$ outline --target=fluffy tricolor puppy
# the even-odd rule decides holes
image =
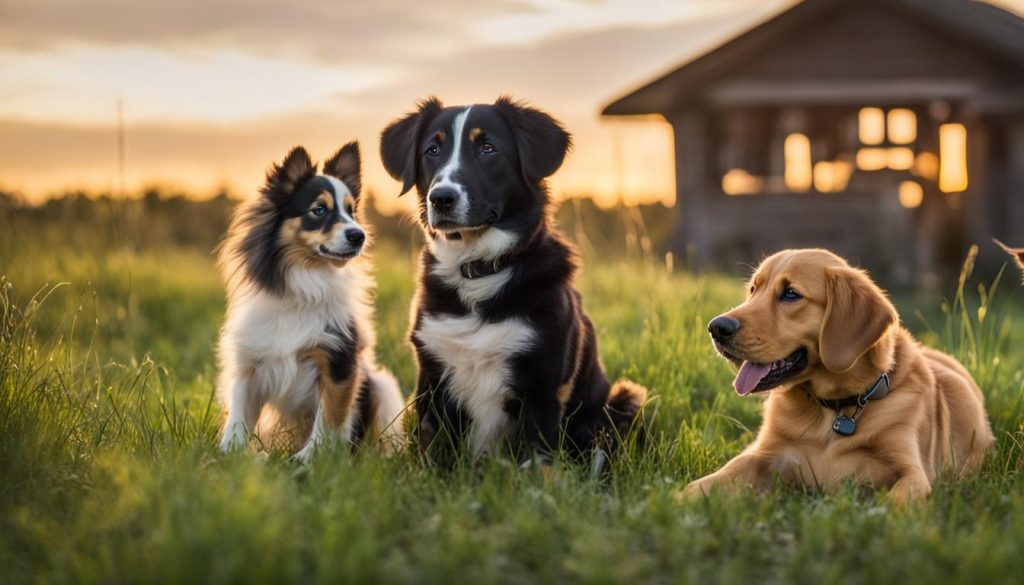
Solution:
[[[360,257],[367,235],[354,216],[360,190],[360,158],[358,145],[353,142],[340,149],[324,166],[320,176],[305,149],[294,147],[281,164],[271,166],[260,197],[238,205],[217,259],[227,287],[228,312],[219,340],[220,375],[218,396],[228,411],[221,444],[222,451],[245,444],[249,433],[258,430],[262,439],[286,432],[297,446],[304,445],[296,456],[304,461],[325,440],[336,438],[353,443],[369,437],[385,439],[391,445],[401,436],[403,400],[393,375],[375,364],[372,313],[368,298],[372,282]]]
[[[552,225],[545,179],[559,169],[570,146],[570,136],[551,115],[503,97],[492,104],[444,108],[436,98],[422,102],[417,110],[393,122],[382,132],[381,155],[386,170],[404,184],[403,193],[415,187],[418,195],[419,218],[426,237],[413,312],[412,339],[419,367],[415,401],[421,450],[429,448],[440,433],[468,443],[474,456],[489,450],[504,439],[543,456],[564,445],[571,451],[589,450],[602,430],[629,426],[645,398],[647,390],[628,382],[610,383],[599,358],[595,332],[572,281],[578,268],[577,254]]]

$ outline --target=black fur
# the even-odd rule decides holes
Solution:
[[[415,396],[421,450],[431,446],[440,435],[464,436],[470,416],[447,393],[444,368],[417,337],[424,315],[466,316],[472,311],[484,322],[496,323],[519,317],[536,329],[536,343],[523,354],[511,356],[513,397],[506,403],[506,411],[519,425],[518,450],[546,454],[562,446],[575,453],[590,450],[601,431],[630,424],[647,391],[631,385],[616,386],[614,409],[608,409],[612,388],[600,360],[594,328],[583,310],[581,297],[572,284],[579,263],[575,249],[553,228],[544,180],[561,166],[572,139],[557,121],[543,112],[503,96],[492,105],[474,105],[466,121],[466,128],[477,128],[496,154],[482,154],[480,144],[467,143],[463,154],[450,152],[452,121],[464,108],[443,108],[435,97],[421,102],[417,111],[395,121],[382,132],[381,157],[390,175],[403,182],[403,193],[415,185],[419,196],[420,220],[428,238],[459,239],[459,232],[427,224],[427,192],[444,156],[464,156],[459,180],[469,193],[471,226],[484,225],[515,234],[517,242],[511,251],[510,280],[496,295],[469,308],[456,291],[432,271],[438,260],[427,246],[422,252],[411,337],[418,363],[418,380]],[[564,412],[558,398],[558,387],[573,381]]]
[[[361,190],[361,157],[358,142],[353,141],[345,145],[334,155],[324,163],[323,168],[324,174],[330,175],[342,181],[350,190],[354,198],[358,200]]]

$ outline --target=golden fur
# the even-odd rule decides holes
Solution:
[[[766,258],[751,279],[748,300],[725,315],[738,319],[741,327],[730,340],[728,350],[736,357],[758,363],[771,363],[803,347],[807,352],[807,368],[768,392],[764,405],[763,424],[754,442],[717,472],[690,483],[682,493],[687,497],[711,492],[712,488],[733,489],[745,485],[764,490],[774,478],[832,492],[846,482],[889,488],[889,496],[898,503],[926,496],[940,473],[955,476],[976,471],[994,440],[984,408],[982,392],[962,365],[946,354],[922,346],[901,326],[893,304],[864,272],[850,267],[844,260],[825,250],[787,250]],[[881,400],[871,401],[857,419],[856,433],[846,438],[831,431],[836,412],[820,405],[816,398],[835,399],[858,395],[869,389],[884,371],[891,377],[891,392]],[[780,302],[780,293],[789,286],[802,297],[799,301]],[[843,410],[852,415],[853,407]]]

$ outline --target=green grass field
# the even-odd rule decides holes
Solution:
[[[1016,581],[1024,572],[1024,298],[1015,277],[1006,279],[991,298],[987,287],[968,280],[962,300],[899,299],[904,320],[923,340],[954,354],[970,368],[983,388],[998,442],[980,477],[958,484],[940,483],[926,503],[903,510],[891,509],[884,496],[850,488],[833,496],[787,489],[679,504],[671,496],[685,482],[715,469],[752,439],[759,423],[758,400],[734,395],[729,366],[715,355],[703,329],[708,319],[742,298],[738,279],[669,274],[661,263],[637,258],[609,260],[590,254],[579,285],[598,329],[605,364],[613,377],[628,376],[650,387],[654,398],[647,411],[652,436],[644,446],[625,450],[609,476],[593,478],[586,467],[567,463],[550,482],[501,458],[440,470],[407,453],[384,461],[370,452],[326,451],[302,474],[280,454],[219,456],[216,449],[220,411],[213,401],[214,343],[223,310],[222,291],[208,252],[186,248],[89,246],[88,239],[9,226],[0,231],[0,449],[0,582],[508,582],[584,582],[981,583]],[[412,253],[383,245],[375,251],[379,284],[377,303],[380,361],[395,370],[407,393],[416,374],[405,338],[412,285]]]

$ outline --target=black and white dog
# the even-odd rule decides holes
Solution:
[[[381,134],[381,157],[388,172],[403,183],[403,193],[417,187],[419,216],[428,243],[422,254],[411,336],[418,362],[418,381],[415,393],[420,449],[427,450],[439,432],[449,432],[460,441],[467,437],[474,457],[488,451],[504,438],[516,439],[513,445],[544,456],[563,446],[572,454],[591,449],[602,430],[629,426],[646,397],[646,389],[626,381],[611,384],[600,361],[593,325],[584,313],[580,295],[572,286],[578,266],[576,250],[552,227],[545,179],[559,169],[572,142],[568,133],[550,115],[503,96],[493,104],[445,108],[435,97],[421,102],[418,110],[393,122]]]
[[[293,148],[282,163],[271,166],[261,195],[238,205],[220,252],[218,262],[227,287],[228,311],[219,342],[220,377],[217,393],[228,412],[220,448],[225,451],[245,445],[250,432],[269,439],[280,432],[290,435],[301,449],[296,457],[306,461],[320,443],[332,439],[354,442],[380,439],[386,451],[398,447],[402,439],[403,399],[393,375],[376,364],[370,295],[373,284],[362,254],[367,234],[356,218],[361,183],[359,145],[350,142],[326,162],[320,175],[304,148]]]

